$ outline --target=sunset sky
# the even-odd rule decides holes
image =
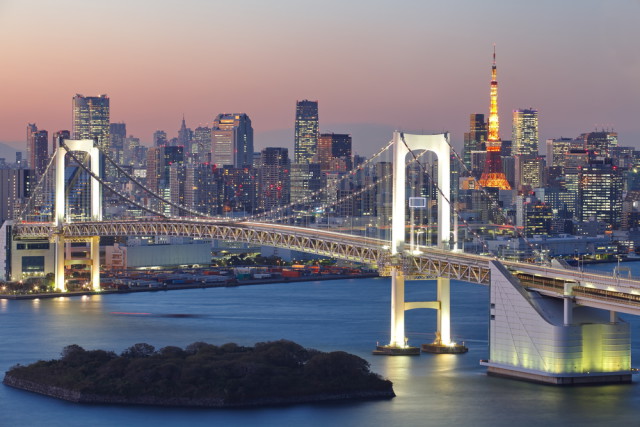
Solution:
[[[183,113],[190,128],[208,124],[221,112],[247,112],[254,123],[256,150],[268,145],[292,147],[295,100],[318,99],[321,131],[353,132],[355,151],[368,155],[390,138],[390,130],[421,131],[450,130],[455,146],[460,146],[471,113],[488,113],[491,55],[496,42],[502,139],[511,139],[511,109],[532,107],[539,110],[541,142],[550,137],[570,137],[604,126],[618,130],[621,145],[640,146],[640,0],[525,1],[333,0],[225,0],[106,0],[0,0],[0,41],[2,48],[2,71],[0,75],[0,141],[23,150],[27,123],[36,122],[39,128],[52,131],[71,128],[71,99],[76,92],[87,96],[107,93],[111,100],[111,121],[126,121],[128,132],[148,144],[156,128],[176,137]]]

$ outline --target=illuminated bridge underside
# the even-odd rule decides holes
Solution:
[[[401,266],[407,279],[433,279],[439,277],[486,285],[491,284],[490,262],[496,258],[430,248],[420,246],[420,253],[391,256],[387,241],[310,228],[253,222],[219,223],[188,220],[159,220],[155,221],[125,221],[70,223],[56,229],[50,224],[15,224],[14,229],[15,237],[23,239],[50,239],[57,233],[62,232],[67,240],[85,239],[92,236],[150,236],[161,235],[216,239],[289,249],[366,264],[379,269],[381,275],[387,275],[392,265]],[[577,304],[632,314],[640,316],[640,280],[616,278],[603,274],[586,273],[574,270],[514,262],[501,261],[506,268],[514,274],[524,274],[541,279],[522,282],[525,287],[533,288],[546,295],[560,297],[565,295],[565,283],[571,287],[571,295]]]

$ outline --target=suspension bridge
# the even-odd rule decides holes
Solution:
[[[382,354],[415,354],[416,348],[409,346],[405,337],[405,311],[420,308],[435,309],[438,314],[436,341],[425,348],[430,351],[445,353],[462,352],[462,346],[451,341],[450,314],[450,279],[491,286],[490,357],[485,363],[491,373],[553,383],[622,382],[631,380],[629,326],[617,316],[618,312],[640,315],[640,280],[585,272],[552,259],[539,264],[502,260],[489,252],[481,236],[473,234],[485,253],[466,253],[459,248],[458,220],[464,223],[451,196],[450,157],[460,159],[450,145],[448,134],[416,135],[395,132],[391,141],[370,159],[342,176],[341,181],[348,180],[370,168],[387,171],[330,204],[326,195],[340,186],[340,181],[291,203],[279,206],[271,211],[235,217],[209,216],[148,189],[89,140],[64,140],[54,154],[33,193],[11,230],[13,240],[44,240],[53,243],[55,287],[66,292],[65,271],[73,263],[84,263],[90,271],[91,284],[96,291],[100,289],[99,242],[105,236],[177,236],[238,242],[289,249],[366,264],[378,269],[381,275],[391,277],[391,323],[389,344],[376,348]],[[385,195],[383,216],[387,221],[385,235],[370,237],[346,227],[319,227],[320,220],[307,226],[295,225],[302,206],[307,209],[320,199],[324,211],[330,214],[336,205],[362,196],[373,189]],[[427,176],[435,196],[437,239],[433,245],[416,244],[412,211],[409,226],[406,219],[410,205],[407,190],[411,170]],[[436,280],[438,292],[436,301],[405,301],[405,279],[416,280]],[[127,207],[142,214],[136,218],[103,218],[103,193],[117,198]],[[91,247],[85,260],[66,260],[65,244],[84,241]],[[102,176],[102,160],[117,178]],[[380,159],[383,153],[392,157],[388,163]],[[497,203],[486,193],[488,200],[499,210]],[[430,164],[426,152],[437,159]]]

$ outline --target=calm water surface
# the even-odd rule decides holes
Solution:
[[[466,355],[423,355],[419,357],[373,357],[370,353],[377,341],[384,343],[388,341],[390,280],[386,279],[358,279],[254,286],[24,301],[0,301],[0,370],[5,371],[13,365],[58,357],[63,346],[75,343],[87,349],[102,348],[120,352],[134,343],[147,342],[159,348],[168,345],[184,346],[195,341],[205,341],[217,344],[229,342],[252,346],[255,342],[285,338],[324,351],[343,350],[357,354],[371,362],[372,369],[393,381],[397,397],[387,401],[308,405],[240,410],[201,410],[169,408],[79,405],[0,386],[0,426],[90,426],[313,425],[359,426],[380,425],[457,425],[461,426],[540,425],[609,425],[613,423],[640,424],[640,386],[636,377],[631,385],[561,388],[488,377],[477,361],[488,356],[487,342],[488,288],[460,282],[452,282],[453,339],[465,342],[471,349]],[[436,313],[425,309],[407,312],[407,335],[413,345],[432,341]],[[407,300],[430,300],[436,296],[433,282],[407,282]],[[640,367],[640,319],[624,316],[632,325],[634,367]],[[639,263],[627,263],[638,275],[640,271]],[[594,268],[611,270],[612,266],[600,265]],[[193,317],[171,317],[176,314],[189,314]]]

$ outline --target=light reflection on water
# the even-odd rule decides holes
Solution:
[[[365,279],[133,294],[59,298],[36,301],[0,301],[1,340],[0,367],[6,370],[14,364],[57,357],[64,346],[76,343],[88,349],[102,348],[119,352],[138,342],[147,342],[158,348],[168,345],[184,346],[197,340],[215,343],[236,342],[243,345],[283,338],[326,351],[341,350],[352,352],[370,361],[373,370],[393,381],[397,397],[386,401],[346,403],[220,411],[135,407],[90,406],[76,405],[0,386],[0,425],[106,425],[209,425],[214,424],[247,425],[443,425],[447,424],[472,425],[559,425],[568,420],[580,425],[602,425],[615,418],[616,422],[636,422],[640,408],[640,391],[635,383],[629,386],[557,388],[489,377],[477,361],[487,357],[488,288],[477,285],[452,283],[452,333],[457,341],[465,341],[471,350],[463,355],[424,355],[417,357],[387,357],[370,355],[377,341],[388,341],[389,307],[389,281],[385,279]],[[407,313],[407,332],[412,345],[432,341],[436,315],[430,310],[413,310]],[[422,301],[435,299],[435,286],[416,282],[407,284],[407,300]],[[638,320],[627,317],[634,331],[638,330]],[[634,338],[633,355],[639,355],[640,347]]]

